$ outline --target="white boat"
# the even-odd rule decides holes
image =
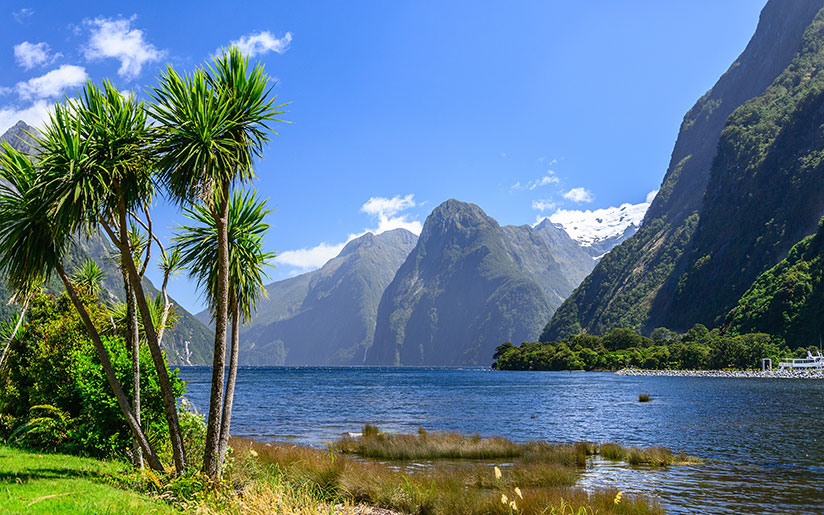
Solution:
[[[780,362],[779,367],[780,370],[799,370],[820,369],[824,369],[824,357],[819,350],[815,356],[808,349],[806,358],[793,359]]]

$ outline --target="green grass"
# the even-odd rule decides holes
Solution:
[[[31,452],[0,446],[0,514],[10,513],[31,514],[166,514],[177,513],[171,506],[142,494],[117,488],[110,484],[118,475],[129,470],[129,465],[116,462],[109,462],[64,455]]]

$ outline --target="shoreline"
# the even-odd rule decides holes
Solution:
[[[690,370],[675,370],[671,369],[663,370],[641,369],[622,369],[615,372],[616,375],[636,377],[692,377],[715,378],[757,378],[780,379],[824,379],[824,370],[783,371],[777,370],[760,371]]]

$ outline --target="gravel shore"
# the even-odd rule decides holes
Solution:
[[[824,370],[779,371],[781,370],[761,371],[723,371],[715,370],[711,371],[703,370],[656,370],[634,369],[623,369],[616,372],[617,375],[634,376],[675,377],[693,377],[738,378],[770,378],[793,379],[824,379]]]

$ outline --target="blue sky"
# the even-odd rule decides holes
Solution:
[[[288,125],[280,125],[256,170],[260,179],[255,185],[274,211],[269,217],[268,249],[283,252],[278,268],[269,273],[274,280],[286,277],[320,264],[354,234],[399,226],[418,229],[431,209],[450,198],[476,203],[502,224],[528,224],[555,212],[600,209],[625,203],[640,204],[660,185],[683,115],[740,54],[755,29],[763,2],[748,0],[595,0],[587,2],[441,2],[437,1],[281,2],[135,2],[127,7],[109,1],[36,4],[2,1],[0,43],[0,132],[21,118],[37,125],[55,99],[71,93],[84,78],[113,80],[120,90],[133,90],[143,99],[166,64],[185,71],[208,61],[217,49],[238,41],[279,81],[275,89],[280,101],[289,102]],[[191,283],[183,277],[171,285],[170,291],[188,310],[199,311],[203,302]],[[176,209],[160,200],[153,215],[166,240],[181,218]]]

